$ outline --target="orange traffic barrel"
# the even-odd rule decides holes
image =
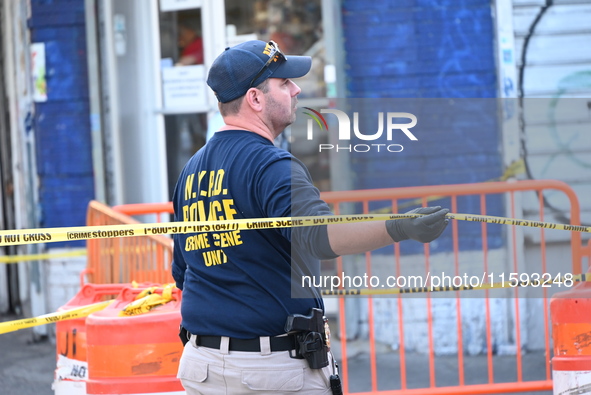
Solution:
[[[75,319],[56,322],[56,361],[57,361],[53,386],[56,395],[86,395],[86,381],[88,377],[87,354],[86,316]],[[108,299],[114,299],[128,284],[89,284],[84,285],[76,295],[64,305],[58,309],[59,312],[92,304]]]
[[[575,391],[580,391],[591,388],[591,283],[582,282],[566,291],[557,293],[551,299],[550,306],[554,355],[552,359],[553,381],[553,394],[580,393]]]
[[[176,376],[183,349],[178,333],[181,317],[180,313],[181,291],[176,288],[172,288],[172,301],[159,305],[142,314],[121,316],[121,312],[137,297],[143,288],[124,288],[113,303],[103,310],[89,315],[86,320],[88,349],[87,353],[89,377],[87,381],[87,394],[148,394],[152,395],[163,394],[185,395],[183,388]],[[153,292],[162,294],[163,289],[159,288]]]

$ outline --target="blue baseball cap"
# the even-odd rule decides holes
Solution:
[[[267,43],[259,40],[251,40],[227,49],[215,59],[208,73],[207,83],[214,92],[219,102],[225,103],[243,96],[251,87],[255,87],[269,78],[296,78],[301,77],[308,73],[311,67],[311,56],[285,56],[273,41]]]

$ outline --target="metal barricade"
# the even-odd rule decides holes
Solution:
[[[431,295],[425,296],[428,345],[426,351],[428,358],[424,368],[428,373],[428,385],[409,387],[408,356],[405,349],[405,322],[404,309],[406,300],[397,295],[397,314],[399,343],[397,368],[399,377],[397,388],[383,389],[387,384],[380,385],[379,371],[382,375],[395,375],[394,367],[390,366],[386,369],[378,369],[375,332],[374,298],[367,297],[367,319],[369,342],[369,374],[371,378],[370,388],[352,391],[350,379],[351,373],[346,340],[341,343],[341,367],[344,379],[343,388],[345,394],[354,393],[360,395],[380,394],[388,395],[433,394],[484,394],[552,390],[550,365],[551,353],[547,301],[549,296],[545,287],[541,293],[544,301],[541,313],[543,317],[544,369],[541,379],[524,380],[524,351],[521,346],[524,330],[521,326],[524,317],[520,317],[520,291],[518,287],[511,289],[514,302],[512,321],[516,324],[512,329],[516,346],[514,351],[515,379],[495,380],[496,373],[493,358],[493,340],[491,332],[491,308],[488,290],[484,291],[484,315],[486,323],[486,371],[484,380],[466,374],[466,368],[471,363],[466,360],[463,345],[462,300],[457,290],[455,300],[455,311],[457,347],[456,357],[457,371],[456,385],[437,385],[436,362],[437,358],[434,347],[434,323],[432,307],[434,299]],[[476,197],[480,203],[479,211],[470,214],[487,215],[486,198],[492,194],[503,194],[508,207],[504,211],[515,218],[516,208],[516,193],[521,192],[535,193],[538,199],[538,221],[544,221],[544,192],[551,190],[563,192],[570,204],[570,218],[573,225],[580,225],[580,212],[579,203],[575,193],[567,184],[559,181],[530,180],[518,182],[498,182],[352,191],[323,193],[322,198],[333,205],[335,214],[341,213],[341,206],[348,204],[361,204],[363,213],[369,213],[370,202],[389,201],[395,214],[401,200],[417,199],[425,207],[430,197],[448,197],[451,212],[457,212],[459,198],[467,196]],[[520,272],[518,230],[515,226],[507,227],[507,252],[512,272]],[[581,234],[572,231],[570,245],[571,259],[568,269],[571,273],[581,273]],[[451,221],[453,251],[451,256],[456,274],[460,273],[459,266],[461,252],[459,246],[458,221]],[[491,225],[481,222],[482,258],[482,273],[488,272],[490,250],[487,245],[487,231]],[[545,229],[531,229],[539,233],[540,272],[547,272]],[[341,339],[347,339],[347,321],[344,297],[339,297],[339,333]],[[401,272],[401,259],[400,246],[397,242],[394,247],[392,266],[397,277]],[[425,273],[431,270],[430,262],[433,257],[429,245],[424,245]],[[366,273],[372,273],[372,254],[365,253]],[[338,272],[343,273],[343,258],[338,258]]]
[[[96,239],[87,240],[87,250],[88,260],[87,267],[81,275],[81,281],[83,285],[85,277],[92,283],[98,284],[140,282],[160,283],[160,284],[173,282],[170,266],[172,261],[172,238],[160,235]],[[90,201],[87,212],[87,226],[129,224],[139,223],[138,221],[123,213],[96,201]],[[144,207],[144,210],[153,210],[153,207]],[[148,211],[139,213],[152,213],[155,211]]]
[[[584,258],[585,258],[587,262],[587,268],[591,268],[591,238],[587,243],[587,245],[582,247],[581,254],[583,259]]]
[[[396,328],[398,335],[397,366],[378,369],[375,329],[374,298],[367,297],[367,320],[369,344],[369,371],[370,383],[367,388],[351,388],[351,362],[348,356],[345,297],[338,297],[339,322],[337,335],[342,341],[339,355],[344,393],[364,395],[376,394],[393,395],[426,394],[484,394],[552,390],[550,365],[551,353],[546,289],[542,289],[543,306],[542,310],[544,358],[542,379],[524,380],[524,357],[521,345],[523,332],[519,288],[512,288],[513,307],[511,320],[516,324],[512,329],[515,345],[514,353],[515,379],[496,379],[494,341],[491,325],[492,320],[489,289],[484,291],[485,346],[486,372],[477,378],[466,372],[466,365],[471,363],[465,359],[461,300],[459,291],[455,291],[455,316],[457,381],[455,385],[438,385],[434,332],[435,324],[432,310],[433,298],[427,294],[425,310],[427,331],[426,362],[423,369],[428,371],[428,386],[411,386],[409,371],[414,369],[408,367],[409,356],[405,348],[405,299],[396,295]],[[467,214],[487,215],[487,199],[492,195],[503,196],[504,212],[514,217],[522,209],[518,193],[535,194],[538,203],[536,220],[544,221],[544,191],[559,191],[565,195],[570,206],[570,224],[580,225],[580,207],[575,193],[568,185],[559,181],[529,180],[516,182],[500,182],[414,187],[322,193],[320,197],[333,206],[335,214],[344,213],[346,205],[357,204],[361,209],[357,212],[369,213],[376,202],[387,202],[395,214],[408,198],[424,206],[435,196],[447,198],[442,205],[450,208],[451,213],[458,212],[459,199],[470,196],[479,203],[476,211]],[[128,238],[95,240],[88,240],[89,264],[87,274],[91,282],[151,281],[156,282],[171,282],[170,263],[172,259],[172,243],[170,238],[162,236],[144,236]],[[172,213],[172,203],[124,205],[111,209],[93,201],[89,207],[88,225],[123,223],[133,223],[129,215],[140,215],[150,213]],[[519,272],[522,256],[523,236],[517,226],[504,227],[505,248],[510,270]],[[569,271],[581,274],[583,254],[591,259],[591,244],[582,247],[580,233],[571,232]],[[451,249],[449,255],[456,273],[460,273],[460,260],[465,251],[461,251],[458,221],[451,221]],[[483,274],[489,272],[489,256],[495,252],[488,245],[487,233],[492,225],[480,222],[481,251],[477,251],[481,258]],[[540,263],[539,272],[547,272],[546,229],[531,229],[538,233],[536,244]],[[393,246],[391,266],[393,273],[400,277],[402,256],[399,242]],[[428,244],[422,250],[425,273],[430,270],[430,261],[435,257]],[[379,377],[395,375],[395,369],[398,373],[398,383],[391,389]],[[365,273],[372,273],[373,253],[365,253]],[[343,260],[337,258],[337,273],[343,273]]]

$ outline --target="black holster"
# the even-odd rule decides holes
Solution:
[[[308,315],[304,315],[296,314],[288,316],[285,326],[285,332],[296,336],[296,344],[295,355],[290,354],[291,358],[306,359],[311,369],[321,369],[329,365],[328,354],[329,348],[327,341],[325,330],[325,320],[322,310],[313,307]]]
[[[179,332],[179,337],[183,345],[183,347],[189,342],[190,334],[182,325],[180,325]]]

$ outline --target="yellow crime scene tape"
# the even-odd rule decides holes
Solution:
[[[10,230],[0,231],[0,246],[76,240],[154,235],[247,230],[326,225],[331,224],[368,222],[372,221],[419,217],[423,214],[369,214],[271,218],[210,221],[177,222],[142,224],[130,224],[57,228],[47,228],[23,230]],[[484,284],[480,286],[395,288],[383,289],[349,289],[323,290],[322,295],[329,296],[359,295],[363,296],[428,292],[437,292],[517,287],[564,282],[564,278],[542,281],[510,281],[498,283]],[[503,217],[448,213],[445,218],[465,221],[581,232],[591,233],[591,226],[561,224]],[[54,313],[29,319],[0,323],[0,334],[24,328],[88,315],[103,308],[113,301],[107,301],[59,313]],[[168,290],[157,297],[149,298],[150,294],[141,296],[149,296],[135,303],[131,303],[127,312],[131,315],[148,311],[155,306],[168,302],[171,297]],[[591,281],[591,274],[572,275],[571,281]]]
[[[558,277],[553,278],[551,277],[545,280],[539,280],[521,281],[517,280],[494,283],[488,283],[484,282],[480,285],[440,286],[407,287],[397,288],[383,288],[379,289],[365,288],[334,289],[334,290],[324,289],[320,292],[324,296],[368,296],[391,295],[397,295],[419,293],[433,293],[440,292],[461,291],[499,289],[503,288],[507,289],[532,286],[539,287],[548,287],[553,284],[569,284],[564,286],[568,288],[572,287],[577,282],[591,282],[591,273]]]
[[[24,255],[0,256],[0,263],[8,264],[39,260],[74,257],[83,256],[87,254],[86,250],[78,250],[74,251],[55,253],[32,254]]]
[[[52,313],[36,317],[4,322],[0,322],[0,334],[16,331],[21,329],[53,323],[61,321],[85,317],[93,313],[104,309],[114,302],[114,300],[110,300],[68,310],[62,312]],[[167,303],[175,299],[172,294],[173,289],[177,286],[173,283],[162,286],[155,286],[144,289],[126,306],[119,312],[119,316],[132,316],[146,313],[156,307]],[[163,289],[161,294],[155,292],[159,287]],[[137,283],[134,282],[132,286],[137,287]]]
[[[162,287],[156,286],[148,288],[139,293],[132,302],[127,305],[124,309],[120,311],[119,316],[129,316],[147,313],[155,307],[169,302],[173,300],[172,291],[175,286],[176,285],[171,283]],[[161,294],[155,292],[158,288],[164,288]]]
[[[62,312],[52,313],[36,317],[4,322],[0,322],[0,334],[6,333],[26,328],[53,323],[61,321],[85,317],[95,312],[100,311],[109,306],[115,300],[110,300],[68,310]],[[120,311],[119,316],[129,316],[147,313],[155,307],[169,302],[175,300],[172,294],[173,290],[176,286],[173,282],[162,286],[155,286],[144,289],[126,306]],[[155,293],[158,288],[163,288],[162,293]],[[133,287],[138,287],[137,283],[133,282]]]
[[[113,300],[101,302],[76,308],[61,312],[52,313],[36,317],[5,322],[0,322],[0,334],[6,333],[26,328],[43,325],[60,321],[86,317],[92,313],[103,309],[113,302]]]
[[[226,220],[128,224],[35,229],[19,230],[8,230],[0,231],[0,246],[16,245],[77,240],[140,236],[152,235],[235,231],[253,229],[265,229],[295,227],[327,225],[331,224],[354,223],[406,218],[412,218],[422,216],[422,214],[410,213],[402,214],[371,214],[289,217]],[[542,228],[591,233],[591,226],[562,224],[510,218],[469,214],[456,214],[448,213],[445,218],[474,222]]]
[[[320,292],[324,296],[363,296],[398,295],[420,293],[426,293],[479,290],[536,286],[549,286],[553,284],[565,284],[569,281],[570,285],[564,285],[569,288],[576,282],[591,282],[591,273],[551,278],[541,280],[521,281],[517,280],[494,283],[484,283],[480,285],[408,287],[381,289],[362,288],[352,289],[338,289],[334,290],[324,289]],[[0,322],[0,334],[6,333],[30,327],[43,325],[59,321],[85,317],[97,311],[103,310],[115,300],[110,300],[58,313],[53,313],[33,318],[4,322]],[[118,316],[131,316],[146,313],[155,307],[173,301],[172,291],[175,286],[174,284],[166,284],[161,295],[154,292],[158,287],[147,288],[137,295],[134,301],[130,303],[120,312]]]

